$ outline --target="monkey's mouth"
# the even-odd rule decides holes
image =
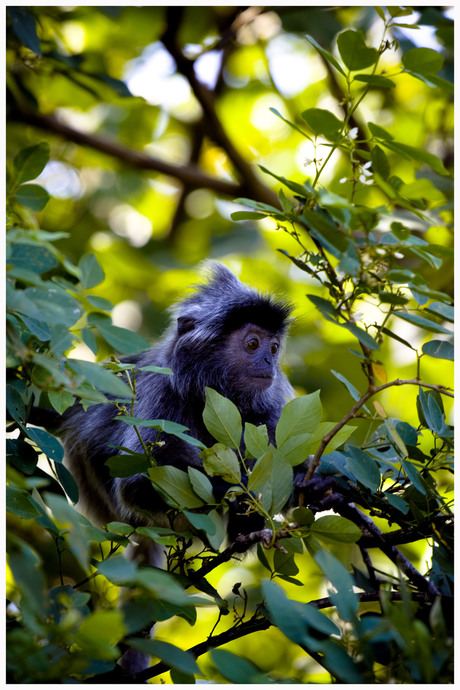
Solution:
[[[261,374],[259,375],[253,375],[251,378],[255,380],[267,382],[271,382],[273,380],[273,376],[269,374]]]

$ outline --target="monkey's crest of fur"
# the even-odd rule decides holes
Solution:
[[[262,294],[256,290],[242,283],[228,268],[217,262],[209,262],[207,266],[208,270],[208,282],[195,286],[195,293],[182,301],[171,310],[177,319],[185,318],[194,320],[194,329],[196,338],[203,340],[230,332],[247,323],[253,323],[271,332],[283,335],[286,331],[290,323],[291,306],[287,301],[275,300],[270,296]]]

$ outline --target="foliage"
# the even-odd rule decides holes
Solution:
[[[409,43],[406,24],[411,8],[329,8],[330,27],[326,36],[320,7],[245,13],[236,8],[93,8],[8,8],[9,165],[7,175],[7,258],[8,566],[8,673],[12,682],[120,681],[119,656],[129,646],[159,660],[131,681],[142,682],[170,671],[167,682],[336,682],[452,682],[453,517],[452,506],[453,439],[449,362],[453,359],[451,282],[449,125],[452,85],[449,79],[450,20],[442,14],[423,14],[418,24],[435,26],[445,54]],[[261,254],[246,261],[267,288],[274,280],[273,266],[292,264],[291,280],[276,278],[310,314],[304,325],[294,326],[292,379],[300,394],[283,408],[273,448],[263,427],[245,424],[233,403],[208,388],[203,422],[217,442],[209,449],[170,421],[133,417],[137,368],[108,353],[128,354],[146,347],[157,312],[180,287],[179,269],[208,255],[249,254],[255,241]],[[75,508],[79,489],[63,462],[63,449],[54,432],[60,415],[77,400],[85,407],[103,401],[116,407],[120,424],[132,424],[141,440],[144,427],[176,435],[201,448],[203,471],[155,465],[155,443],[144,444],[144,452],[115,455],[108,462],[113,477],[144,472],[170,507],[171,526],[179,512],[187,517],[187,528],[133,526],[116,522],[96,528]],[[131,95],[119,67],[155,39],[161,40],[195,96],[187,114],[171,108],[162,124],[160,108]],[[238,85],[270,52],[259,21],[264,17],[267,26],[303,44],[327,77],[290,97],[270,91],[263,79]],[[281,123],[283,134],[259,165],[267,187],[237,147],[251,118],[233,112],[250,89],[284,106],[271,107],[272,123]],[[226,501],[216,502],[209,476],[230,481],[229,501],[236,496],[265,519],[266,528],[226,544],[225,535]],[[223,50],[217,108],[193,71],[194,61],[180,45]],[[90,191],[56,198],[45,189],[50,165],[60,161],[79,169]],[[166,552],[167,570],[141,566],[121,556],[124,548],[138,536],[155,540]],[[153,204],[160,220],[144,246],[121,222],[120,201],[136,210],[138,222]],[[189,135],[191,157],[157,157],[139,152],[161,128],[176,144]],[[112,323],[112,305],[135,298],[146,305],[142,333]],[[81,131],[54,116],[58,108],[99,116],[103,137]],[[237,198],[238,210],[205,213],[206,193]],[[308,149],[300,175],[284,163],[281,152]],[[87,51],[71,51],[71,38],[78,27],[86,32]],[[315,326],[321,339],[306,375],[303,350],[315,347],[311,335]],[[408,375],[391,361],[396,349],[412,357]],[[172,175],[178,182],[174,212],[163,185]],[[128,166],[169,176],[150,187],[145,173],[126,170]],[[252,147],[263,149],[270,130],[253,132]],[[292,491],[295,476],[296,507],[280,515]],[[423,99],[437,105],[420,118]],[[114,156],[121,166],[113,172],[106,155]],[[152,640],[141,634],[156,621]],[[405,91],[414,95],[415,107],[405,102]],[[230,162],[235,182],[224,178]],[[227,155],[221,166],[216,145]],[[308,456],[308,469],[297,471]]]

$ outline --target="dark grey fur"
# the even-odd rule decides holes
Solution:
[[[213,388],[233,401],[240,410],[243,420],[257,425],[266,424],[270,438],[274,442],[275,427],[286,400],[293,396],[292,387],[279,367],[277,356],[261,355],[258,363],[248,366],[238,354],[237,346],[231,343],[239,338],[240,329],[252,324],[267,331],[282,342],[289,324],[290,308],[287,303],[262,294],[244,285],[222,264],[212,263],[208,280],[172,309],[173,322],[161,341],[151,349],[132,358],[139,366],[154,365],[172,368],[173,376],[144,372],[136,374],[137,401],[134,410],[134,416],[149,419],[165,419],[185,425],[192,435],[209,446],[215,442],[202,422],[206,386]],[[85,413],[78,404],[67,414],[63,425],[67,462],[79,485],[81,500],[91,514],[102,523],[117,519],[135,524],[158,523],[167,508],[147,479],[139,475],[123,479],[110,477],[105,462],[115,452],[108,444],[140,450],[138,438],[133,428],[113,419],[116,413],[115,406],[104,404],[90,407]],[[162,434],[164,445],[154,453],[159,464],[170,464],[183,469],[202,466],[197,449],[175,437]],[[142,429],[143,439],[152,438],[156,430]],[[251,377],[251,366],[256,369],[255,379]],[[259,369],[263,377],[256,378]]]

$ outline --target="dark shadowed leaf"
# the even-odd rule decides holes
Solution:
[[[19,187],[15,194],[17,201],[21,204],[35,211],[40,211],[45,207],[51,197],[46,190],[39,185],[31,184],[26,184]]]
[[[429,342],[422,345],[422,352],[425,354],[435,358],[450,360],[454,360],[454,344],[448,341],[433,340]]]
[[[24,149],[18,153],[14,159],[14,166],[16,177],[15,181],[18,185],[28,181],[33,180],[38,177],[45,167],[49,159],[50,153],[50,148],[48,142],[40,142],[42,143]]]
[[[34,502],[27,491],[18,488],[14,486],[6,486],[6,498],[5,503],[7,511],[13,513],[23,519],[34,519],[40,516],[41,514]]]

